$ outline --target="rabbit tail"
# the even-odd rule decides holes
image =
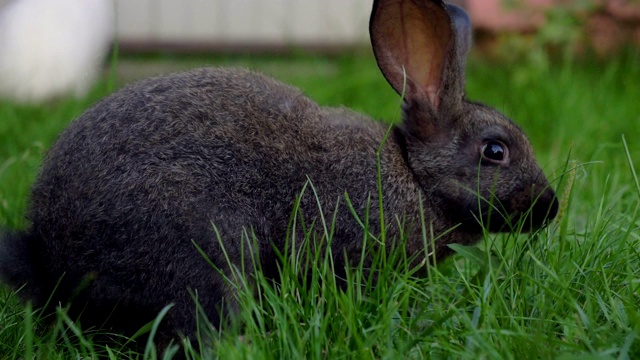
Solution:
[[[47,289],[44,273],[43,263],[39,260],[39,256],[37,250],[37,239],[31,234],[19,232],[5,232],[0,234],[0,281],[14,289],[18,290],[18,294],[23,300],[30,301],[37,307],[43,306],[47,299],[49,293]]]

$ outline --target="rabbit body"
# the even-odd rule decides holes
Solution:
[[[131,314],[156,313],[171,301],[179,304],[170,319],[182,308],[186,313],[174,324],[182,326],[195,320],[187,288],[198,291],[200,301],[215,323],[215,308],[223,297],[230,301],[221,278],[197,251],[192,241],[202,247],[217,267],[226,268],[226,261],[218,244],[215,225],[227,253],[237,266],[242,255],[241,238],[245,231],[258,239],[263,271],[276,275],[274,246],[282,250],[295,199],[309,180],[328,219],[337,207],[339,221],[331,248],[340,260],[344,251],[354,251],[364,234],[345,203],[344,192],[362,218],[368,206],[371,213],[377,213],[377,153],[388,127],[347,109],[321,108],[295,89],[249,71],[209,68],[148,80],[110,96],[73,122],[49,151],[32,193],[29,216],[32,228],[35,263],[47,270],[30,297],[42,306],[63,274],[58,294],[65,300],[90,275],[92,284],[82,299],[90,304],[112,306],[119,302]],[[419,212],[419,199],[426,197],[403,159],[403,148],[392,140],[386,142],[381,158],[381,173],[387,216],[406,216],[415,220]],[[316,196],[307,188],[300,204],[308,220],[319,218]],[[369,227],[380,228],[374,216]],[[450,227],[435,221],[436,228]],[[427,209],[426,218],[436,219]]]
[[[276,249],[283,252],[294,205],[300,193],[300,213],[317,238],[322,240],[321,219],[337,218],[331,246],[337,270],[344,267],[343,259],[358,260],[365,235],[362,220],[374,234],[381,228],[378,193],[380,188],[388,240],[407,235],[404,251],[418,264],[430,251],[438,259],[448,254],[448,243],[471,244],[483,234],[483,226],[493,231],[509,231],[520,219],[523,231],[538,228],[554,217],[559,204],[535,160],[529,142],[517,126],[495,110],[464,99],[461,53],[455,46],[466,40],[450,30],[449,16],[462,16],[435,0],[425,9],[396,12],[397,1],[375,0],[372,23],[375,51],[381,70],[398,93],[406,85],[403,124],[391,128],[347,109],[320,107],[296,89],[259,74],[239,69],[208,68],[141,81],[105,98],[70,124],[47,154],[32,191],[28,213],[31,224],[27,231],[6,235],[0,246],[0,277],[15,288],[25,284],[20,293],[42,307],[53,292],[51,304],[72,302],[71,315],[79,314],[84,326],[107,326],[130,335],[170,303],[176,304],[163,323],[162,333],[194,335],[196,318],[192,292],[214,325],[220,320],[219,306],[235,307],[233,291],[194,246],[200,246],[214,265],[229,276],[229,264],[252,271],[250,257],[256,254],[266,278],[278,278]],[[436,77],[433,72],[421,73],[425,62],[413,61],[400,72],[396,60],[413,51],[384,52],[399,43],[393,36],[409,33],[386,31],[388,18],[426,13],[428,29],[437,28],[454,47],[440,53],[443,71]],[[422,237],[422,220],[433,237]],[[303,237],[302,225],[290,236]],[[408,6],[418,6],[419,2],[407,1]],[[423,21],[414,15],[408,20]]]

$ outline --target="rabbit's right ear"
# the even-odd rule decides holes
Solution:
[[[379,67],[390,85],[409,102],[428,102],[435,113],[439,111],[443,100],[462,102],[464,91],[464,69],[466,57],[470,44],[470,20],[463,10],[452,5],[445,5],[441,0],[374,0],[373,8],[370,20],[370,34],[374,53]]]

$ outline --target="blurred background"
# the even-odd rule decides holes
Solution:
[[[372,0],[118,0],[0,0],[0,96],[20,102],[37,103],[67,95],[84,96],[97,77],[109,52],[117,49],[120,55],[143,54],[187,55],[220,54],[305,54],[334,55],[368,48],[368,19]],[[546,61],[549,56],[578,56],[586,53],[602,57],[612,56],[624,48],[640,46],[640,1],[630,0],[453,0],[466,9],[472,19],[475,33],[475,52],[501,60],[522,60]],[[163,71],[151,64],[145,69],[130,69],[125,65],[122,70],[126,77],[143,76]]]
[[[168,0],[115,0],[117,25],[122,49],[134,51],[166,49],[189,52],[194,50],[239,51],[282,51],[292,47],[316,50],[332,51],[368,44],[367,26],[372,0],[219,0],[215,1],[191,0],[176,1]],[[476,30],[484,35],[483,40],[505,33],[530,34],[543,31],[550,42],[576,41],[575,46],[591,46],[600,53],[610,52],[629,43],[640,44],[640,2],[629,0],[456,0],[452,2],[466,9],[472,18]]]

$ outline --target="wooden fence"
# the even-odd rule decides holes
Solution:
[[[367,26],[372,0],[115,0],[117,25],[120,40],[123,47],[169,47],[183,50],[226,48],[287,48],[301,46],[307,48],[320,47],[324,48],[352,46],[366,43],[368,39]]]

